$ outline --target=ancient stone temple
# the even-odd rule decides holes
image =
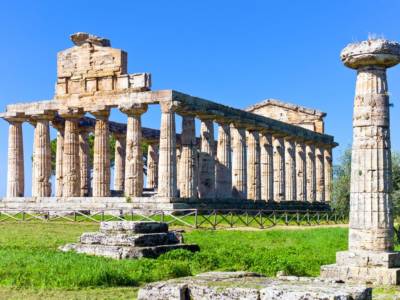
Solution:
[[[391,152],[390,135],[389,96],[386,74],[386,69],[397,65],[400,61],[400,43],[377,39],[349,45],[341,52],[341,59],[347,67],[357,70],[357,77],[354,104],[351,176],[350,213],[349,246],[348,251],[337,253],[335,265],[322,266],[321,277],[338,279],[344,281],[358,281],[377,284],[400,284],[400,252],[393,252],[393,221],[391,195]]]
[[[273,204],[293,203],[316,209],[326,208],[331,196],[332,160],[332,148],[337,145],[332,137],[324,133],[323,118],[325,114],[317,111],[275,101],[267,101],[245,110],[238,109],[173,90],[151,90],[151,77],[149,73],[129,74],[127,68],[127,53],[119,49],[112,48],[109,40],[85,33],[77,33],[70,36],[74,46],[58,53],[55,95],[50,100],[8,105],[1,117],[9,123],[9,144],[7,196],[0,201],[0,207],[11,208],[39,207],[44,208],[150,208],[165,209],[198,207],[249,208],[263,208]],[[34,127],[32,167],[32,196],[27,198],[24,186],[24,155],[22,126],[26,122]],[[158,105],[161,111],[161,126],[158,130],[142,127],[142,117],[151,105]],[[55,179],[55,190],[52,190],[51,176],[50,126],[57,130],[57,145]],[[110,136],[115,137],[115,153],[114,182],[111,184],[110,147]],[[126,117],[126,125],[110,121],[111,109],[120,110]],[[94,156],[90,157],[88,140],[94,136]],[[182,132],[176,133],[176,115],[181,117]],[[196,136],[196,119],[200,125]]]

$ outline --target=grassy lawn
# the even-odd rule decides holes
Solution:
[[[220,231],[202,230],[190,231],[185,234],[186,242],[199,244],[202,251],[195,253],[179,250],[168,253],[156,259],[149,259],[125,261],[119,261],[98,257],[58,252],[57,247],[66,243],[76,241],[83,231],[98,231],[98,224],[88,223],[24,223],[11,222],[0,224],[0,299],[54,299],[58,298],[73,299],[134,299],[137,292],[137,288],[145,283],[165,279],[190,275],[213,270],[223,270],[227,271],[244,270],[257,272],[270,276],[275,276],[276,272],[282,270],[289,274],[303,276],[318,276],[320,265],[335,262],[335,251],[347,249],[347,228],[318,228],[294,230],[281,229],[249,231],[229,230]]]

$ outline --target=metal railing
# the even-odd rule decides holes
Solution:
[[[103,210],[62,210],[50,209],[40,210],[27,208],[23,210],[11,209],[0,209],[0,222],[14,221],[15,222],[53,222],[57,221],[72,222],[91,222],[114,221],[156,221],[165,222],[173,226],[181,226],[195,228],[209,228],[213,229],[224,228],[252,227],[257,228],[268,228],[279,225],[290,226],[288,225],[307,226],[330,224],[342,224],[348,222],[348,217],[344,215],[329,211],[274,210],[213,209],[215,210],[190,209],[160,210],[146,210],[142,209],[122,210],[109,209]]]

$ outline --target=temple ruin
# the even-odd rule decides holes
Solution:
[[[77,33],[70,36],[74,46],[58,53],[57,66],[57,78],[54,98],[50,100],[8,105],[5,112],[0,115],[9,125],[8,169],[7,196],[0,201],[0,207],[7,208],[35,207],[58,208],[145,208],[168,209],[198,207],[247,208],[261,208],[273,204],[294,203],[302,207],[318,209],[326,208],[331,198],[332,168],[332,148],[337,145],[333,137],[324,133],[324,113],[274,100],[268,100],[243,110],[230,107],[172,90],[151,90],[151,77],[149,73],[129,74],[127,68],[127,53],[119,49],[112,48],[109,40],[85,33]],[[25,197],[23,136],[22,125],[26,121],[34,127],[32,170],[32,197]],[[159,130],[142,127],[141,120],[150,105],[159,105],[161,112],[161,125]],[[55,190],[51,190],[51,168],[50,125],[57,130],[57,142]],[[114,182],[111,188],[109,141],[112,134],[116,141],[115,152]],[[111,122],[109,118],[111,109],[117,109],[126,114],[127,124]],[[94,135],[93,172],[89,167],[88,135]],[[182,116],[182,133],[176,133],[175,115]],[[144,176],[143,144],[147,145],[146,176]],[[196,119],[200,120],[200,136],[196,137]],[[214,136],[214,126],[218,126],[217,137]]]

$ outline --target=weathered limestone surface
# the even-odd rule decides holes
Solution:
[[[8,162],[7,185],[7,197],[24,197],[24,156],[23,145],[22,124],[22,120],[15,118],[11,119],[8,119],[9,125],[8,155]]]
[[[327,149],[325,147],[324,152],[324,165],[325,193],[325,201],[329,201],[328,202],[332,200],[332,183],[333,179],[332,160],[332,150],[331,148]]]
[[[261,200],[261,166],[260,162],[261,160],[260,153],[260,149],[259,132],[251,130],[247,134],[247,189],[248,191],[247,198],[253,200]]]
[[[125,168],[126,146],[126,135],[122,134],[116,134],[114,135],[115,139],[115,151],[114,174],[114,190],[117,191],[122,192],[124,191],[125,173]]]
[[[306,189],[307,193],[307,201],[312,202],[316,201],[316,176],[315,155],[315,145],[311,144],[306,144],[306,171],[307,185]]]
[[[296,144],[296,189],[297,195],[296,199],[299,201],[306,201],[307,195],[307,190],[306,169],[306,161],[305,144],[301,141],[297,141]]]
[[[354,105],[352,158],[351,171],[349,241],[349,251],[337,253],[336,264],[321,267],[321,276],[348,281],[358,281],[376,284],[389,284],[396,285],[400,284],[400,252],[393,252],[393,217],[391,197],[391,158],[389,108],[389,100],[386,73],[386,68],[396,65],[400,62],[400,43],[377,39],[349,45],[341,53],[342,60],[346,66],[357,69],[357,78]]]
[[[285,142],[285,200],[292,201],[296,200],[297,193],[296,188],[296,151],[295,144],[294,140],[290,139],[285,139],[284,144]]]
[[[79,133],[79,150],[80,172],[80,197],[88,197],[91,193],[91,183],[90,179],[91,177],[90,173],[89,150],[89,140],[88,142],[89,134],[89,130],[86,128],[80,128]]]
[[[147,167],[147,180],[146,187],[149,188],[153,189],[157,188],[158,184],[158,156],[159,158],[158,151],[158,144],[153,143],[149,143],[151,144],[148,144]]]
[[[61,126],[57,128],[58,132],[57,133],[56,156],[56,160],[55,181],[56,179],[55,188],[55,196],[58,197],[62,197],[63,193],[63,164],[64,142],[64,126]]]
[[[274,178],[273,173],[274,169],[273,164],[273,154],[272,135],[268,133],[261,133],[260,138],[261,162],[261,198],[266,201],[273,201],[274,195],[273,191],[274,185]]]
[[[232,166],[231,143],[231,137],[230,128],[229,124],[220,123],[218,129],[217,159],[216,162],[216,198],[220,199],[223,198],[232,198]]]
[[[319,300],[332,299],[355,300],[368,300],[372,299],[372,289],[362,285],[346,284],[323,280],[310,278],[301,278],[292,276],[276,278],[267,278],[255,273],[245,272],[209,272],[192,277],[188,277],[149,284],[139,290],[138,299],[141,300],[149,299],[156,300],[200,300],[217,299],[226,300],[230,299],[263,300]]]
[[[273,137],[273,161],[274,173],[273,172],[274,179],[274,201],[280,202],[286,199],[285,191],[285,150],[284,139],[280,137]]]
[[[324,202],[325,200],[325,182],[324,161],[324,150],[322,147],[318,146],[315,149],[315,161],[316,183],[316,201]]]
[[[208,198],[210,199],[215,197],[215,159],[214,130],[214,126],[213,119],[201,119],[201,125],[200,132],[201,144],[199,156],[199,182],[198,186],[199,198]]]
[[[197,198],[197,155],[195,125],[195,121],[194,116],[190,115],[183,115],[182,118],[181,150],[179,165],[180,169],[179,183],[180,197],[185,198]]]
[[[246,132],[244,128],[236,128],[233,126],[231,126],[232,138],[232,150],[233,154],[232,167],[232,196],[236,198],[245,199],[247,198],[247,166],[246,143]]]

